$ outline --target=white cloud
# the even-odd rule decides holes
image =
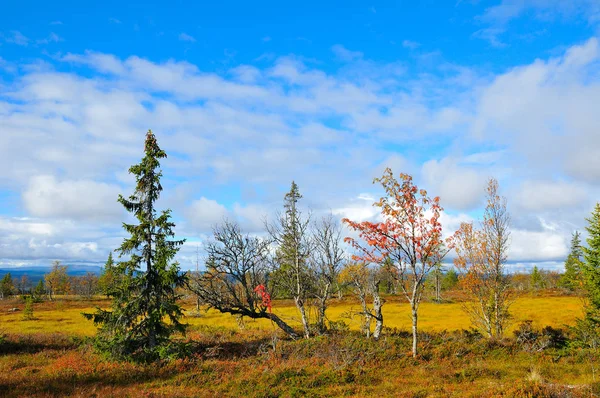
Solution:
[[[477,21],[484,24],[489,27],[476,31],[473,36],[489,41],[492,46],[499,47],[503,47],[507,45],[499,37],[506,34],[511,21],[519,18],[526,14],[531,16],[539,21],[548,22],[560,19],[563,20],[576,20],[583,21],[589,24],[597,24],[600,20],[600,4],[595,0],[572,0],[568,1],[558,0],[502,0],[499,4],[486,8],[483,14],[476,18]]]
[[[420,43],[415,41],[409,40],[403,40],[402,45],[404,47],[413,50],[419,47],[420,45]]]
[[[511,242],[508,257],[510,261],[529,261],[552,260],[561,260],[567,257],[568,251],[567,238],[562,234],[550,230],[544,231],[528,231],[515,229],[511,231]]]
[[[178,37],[180,41],[190,42],[192,43],[196,42],[196,39],[192,36],[183,32],[181,33],[180,33]]]
[[[97,220],[101,221],[114,220],[122,214],[120,209],[121,205],[117,203],[119,188],[113,185],[88,180],[58,181],[54,176],[46,175],[32,178],[23,194],[24,203],[29,213],[35,217],[66,218],[78,220]]]
[[[333,52],[340,60],[345,61],[354,61],[363,57],[363,53],[358,51],[353,51],[349,50],[343,46],[338,44],[332,47]]]
[[[41,217],[37,222],[55,227],[59,219],[81,219],[91,223],[91,213],[107,221],[117,218],[121,209],[115,201],[119,183],[132,184],[124,175],[128,167],[140,159],[144,132],[152,127],[170,158],[164,160],[165,200],[187,232],[203,234],[224,216],[239,220],[246,230],[261,232],[263,217],[278,208],[291,179],[297,180],[308,205],[317,214],[332,209],[337,216],[359,220],[376,219],[378,213],[365,198],[381,196],[379,187],[370,183],[389,165],[395,172],[410,172],[431,195],[439,195],[450,215],[459,210],[478,210],[487,177],[498,177],[511,205],[521,201],[517,187],[522,183],[528,198],[547,193],[515,210],[516,229],[532,233],[520,235],[515,256],[529,257],[527,240],[540,249],[538,258],[556,258],[558,251],[540,244],[540,233],[555,239],[581,226],[589,203],[576,200],[582,196],[594,197],[600,174],[592,165],[599,161],[600,140],[596,129],[600,120],[594,106],[600,98],[598,44],[595,38],[555,58],[533,62],[496,75],[480,76],[478,71],[442,62],[416,77],[405,73],[401,63],[381,64],[356,56],[335,71],[323,68],[318,62],[293,56],[277,58],[268,66],[236,65],[220,73],[204,71],[190,63],[173,60],[157,62],[134,56],[125,59],[102,53],[67,54],[58,60],[73,63],[69,73],[58,73],[49,66],[24,70],[3,88],[0,106],[3,131],[0,137],[0,187],[23,195],[25,215]],[[5,245],[26,252],[33,236],[37,255],[50,255],[57,244],[97,256],[104,255],[121,231],[111,231],[106,237],[98,231],[78,240],[77,228],[69,235],[63,229],[47,238],[25,230]],[[546,180],[550,175],[558,181],[569,181],[572,199],[555,198],[556,189]],[[252,198],[240,198],[237,191],[252,188]],[[74,202],[64,192],[86,197],[83,203]],[[174,195],[169,194],[183,185],[190,187]],[[96,251],[88,243],[99,242]],[[100,211],[91,211],[86,201]]]
[[[587,202],[587,191],[585,187],[579,184],[564,182],[566,181],[527,181],[522,183],[514,196],[514,205],[529,210],[540,211],[565,208],[577,206],[583,203]]]
[[[54,43],[60,42],[65,40],[56,34],[57,33],[52,32],[45,38],[36,40],[36,43],[39,44],[46,44],[54,42],[56,42]]]
[[[505,47],[508,45],[499,37],[505,33],[505,28],[499,28],[495,27],[493,28],[487,28],[478,30],[473,33],[471,37],[482,39],[488,41],[492,47],[501,48]]]
[[[486,177],[473,169],[459,166],[456,159],[449,158],[445,158],[440,161],[432,160],[423,163],[422,172],[426,185],[428,191],[431,195],[440,196],[442,206],[460,210],[465,210],[472,209],[480,203],[485,191]]]
[[[485,22],[496,24],[505,24],[518,17],[527,11],[531,10],[538,19],[549,20],[565,17],[572,18],[580,16],[591,22],[597,21],[600,16],[600,5],[594,0],[573,0],[569,1],[555,0],[502,0],[500,4],[487,8],[484,13],[480,18]]]
[[[107,230],[94,223],[88,223],[80,221],[54,220],[24,217],[17,218],[0,217],[0,255],[2,265],[18,264],[23,265],[50,265],[51,261],[58,259],[68,263],[80,261],[89,262],[101,262],[106,259],[108,252],[116,248],[120,242],[120,238],[110,236],[119,232],[114,230]]]
[[[11,31],[10,35],[6,36],[5,34],[4,39],[7,43],[15,44],[21,46],[26,46],[30,43],[30,39],[18,31]]]
[[[595,132],[600,122],[600,115],[592,105],[600,99],[600,83],[595,72],[600,61],[598,40],[593,38],[580,45],[571,47],[564,55],[547,61],[537,60],[532,64],[515,68],[496,78],[489,86],[482,90],[472,128],[476,136],[485,137],[510,148],[515,153],[523,156],[538,167],[544,167],[547,172],[566,172],[573,178],[592,182],[600,180],[600,167],[594,167],[599,160],[592,153],[600,151],[600,136]]]
[[[354,199],[348,202],[342,207],[332,209],[331,213],[340,218],[347,218],[355,222],[372,221],[382,221],[380,210],[372,204],[379,199],[368,193],[361,193]]]
[[[80,55],[68,53],[61,59],[64,61],[87,65],[94,68],[100,72],[118,75],[124,74],[126,70],[120,59],[113,55],[87,51],[84,55]]]
[[[461,223],[476,223],[472,216],[464,213],[452,214],[445,211],[440,212],[440,223],[442,224],[443,232],[444,239],[449,237],[455,233],[460,227]]]
[[[190,225],[198,229],[202,232],[210,231],[213,226],[222,222],[227,217],[229,213],[225,206],[221,205],[217,201],[201,197],[201,198],[192,202],[186,212],[186,217]]]
[[[241,65],[230,70],[230,73],[236,77],[240,81],[244,83],[254,83],[261,77],[262,73],[258,68],[252,66],[246,65]]]

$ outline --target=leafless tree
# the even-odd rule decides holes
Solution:
[[[361,330],[367,337],[371,337],[371,325],[373,320],[375,320],[375,328],[372,335],[375,340],[380,337],[383,327],[383,316],[382,311],[383,301],[379,293],[379,288],[381,280],[381,270],[369,268],[365,263],[353,263],[351,264],[346,264],[340,274],[340,278],[355,294],[361,304],[361,313],[363,316],[363,323],[361,326]],[[371,305],[368,303],[371,298]]]
[[[455,249],[457,253],[455,264],[461,272],[462,285],[473,300],[465,304],[465,309],[470,315],[474,324],[487,333],[489,337],[501,338],[510,317],[509,310],[511,302],[510,280],[507,275],[505,268],[510,241],[510,216],[507,210],[506,199],[498,194],[498,182],[494,179],[490,179],[487,188],[487,204],[480,228],[476,229],[472,223],[463,223],[455,235],[454,240]]]
[[[313,250],[311,258],[311,262],[313,266],[314,278],[314,295],[317,301],[317,326],[322,333],[325,329],[325,315],[328,301],[335,292],[338,276],[345,259],[344,251],[341,246],[342,240],[340,224],[335,221],[334,216],[330,214],[319,221],[315,223],[313,231]]]
[[[261,238],[244,234],[236,223],[225,221],[220,225],[213,228],[213,240],[207,243],[205,248],[207,255],[206,270],[198,274],[197,283],[189,284],[188,288],[199,297],[202,303],[221,312],[255,319],[262,318],[271,320],[292,338],[299,338],[297,332],[275,314],[271,312],[269,296],[261,295],[261,287],[266,291],[269,270],[270,242]]]

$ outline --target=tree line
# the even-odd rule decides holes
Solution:
[[[0,280],[0,298],[2,299],[17,295],[22,296],[31,296],[36,301],[47,300],[54,300],[56,296],[73,295],[89,298],[102,293],[110,282],[109,282],[104,274],[99,275],[93,272],[87,272],[83,275],[77,276],[67,274],[68,267],[57,260],[52,265],[49,272],[46,273],[34,283],[35,278],[31,278],[26,274],[22,275],[18,278],[13,278],[10,272],[5,273]]]
[[[282,209],[264,223],[265,236],[252,235],[246,232],[235,221],[225,220],[213,228],[211,239],[205,244],[206,260],[202,271],[183,273],[174,258],[184,241],[176,239],[170,210],[157,211],[155,204],[162,191],[160,161],[168,156],[158,145],[155,135],[147,131],[142,161],[128,169],[136,178],[135,191],[128,197],[119,196],[118,201],[137,218],[135,223],[123,223],[128,236],[117,250],[118,262],[110,255],[102,276],[102,292],[112,299],[112,305],[84,315],[99,326],[95,341],[98,349],[114,357],[147,361],[180,355],[186,348],[173,334],[185,334],[185,325],[181,321],[183,311],[178,301],[186,289],[195,296],[199,305],[241,317],[269,319],[292,339],[306,338],[325,333],[334,325],[326,319],[326,311],[331,299],[349,291],[360,301],[361,330],[368,338],[379,339],[385,325],[382,308],[385,304],[384,292],[400,294],[411,308],[412,328],[412,355],[418,356],[419,323],[419,306],[432,285],[436,300],[441,301],[442,284],[459,284],[468,298],[463,308],[470,316],[474,327],[492,339],[502,338],[511,317],[510,307],[515,297],[515,277],[506,272],[510,239],[510,215],[496,179],[489,179],[486,191],[486,206],[480,221],[461,224],[458,230],[444,233],[440,218],[443,210],[440,197],[430,197],[425,189],[419,189],[410,175],[400,174],[397,178],[390,168],[372,182],[383,187],[384,195],[373,204],[380,212],[377,222],[345,219],[340,222],[331,214],[319,218],[302,209],[300,189],[294,181],[284,197]],[[588,298],[586,317],[577,324],[584,334],[593,330],[599,337],[600,309],[600,203],[589,220],[587,247],[581,247],[578,232],[574,236],[564,275],[559,278],[535,269],[530,276],[529,287],[541,288],[546,281],[570,290],[583,292]],[[302,326],[298,331],[272,310],[276,297],[293,300]],[[453,263],[455,270],[443,272],[443,265],[451,249],[456,253]],[[352,233],[343,237],[343,223]]]

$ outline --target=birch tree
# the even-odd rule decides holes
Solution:
[[[340,279],[352,290],[359,300],[361,307],[361,314],[363,317],[363,321],[361,325],[361,332],[367,336],[367,338],[371,337],[371,323],[375,320],[375,327],[372,336],[375,340],[379,338],[383,329],[383,319],[382,307],[384,303],[379,293],[379,288],[381,281],[381,273],[379,270],[370,268],[363,262],[352,263],[345,266],[340,274]]]
[[[411,309],[412,329],[412,353],[415,358],[418,354],[418,310],[423,294],[427,275],[434,266],[442,261],[447,252],[442,236],[442,226],[439,220],[442,209],[439,197],[430,198],[425,190],[420,190],[413,182],[412,177],[406,174],[400,174],[398,181],[394,176],[391,169],[387,168],[382,177],[373,180],[382,186],[386,194],[373,204],[380,209],[383,221],[375,223],[367,221],[361,222],[354,222],[348,219],[343,220],[349,227],[359,233],[360,240],[349,237],[345,238],[357,251],[353,259],[380,264],[387,258],[395,268],[399,286]]]
[[[324,217],[314,225],[313,238],[313,249],[311,259],[314,275],[314,293],[317,303],[317,326],[322,333],[325,329],[325,314],[327,307],[327,303],[331,296],[335,291],[337,279],[345,259],[344,252],[342,248],[342,234],[340,226],[331,215]]]
[[[499,338],[503,335],[510,317],[509,309],[511,301],[510,281],[506,272],[506,264],[508,251],[510,243],[510,216],[507,210],[506,199],[498,194],[499,186],[497,180],[490,178],[486,191],[487,203],[483,217],[479,228],[475,228],[473,223],[463,223],[454,236],[453,243],[457,256],[453,262],[461,272],[461,283],[471,300],[464,304],[464,309],[470,316],[474,325],[485,333],[491,338]]]

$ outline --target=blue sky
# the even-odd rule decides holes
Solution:
[[[123,237],[119,225],[127,217],[115,202],[117,193],[130,193],[133,182],[125,170],[140,158],[144,132],[151,127],[170,156],[164,163],[165,193],[160,204],[173,209],[180,235],[189,239],[180,256],[184,268],[193,262],[195,247],[207,238],[211,225],[226,217],[238,220],[247,231],[261,234],[263,219],[273,215],[292,179],[296,180],[316,217],[331,211],[340,218],[377,219],[370,203],[381,193],[370,182],[387,167],[414,175],[418,184],[442,199],[447,233],[480,214],[486,179],[497,177],[513,213],[513,243],[510,258],[516,270],[536,264],[544,268],[560,269],[572,230],[582,229],[600,190],[600,134],[596,131],[600,117],[595,107],[600,99],[600,3],[589,0],[501,0],[497,1],[349,2],[316,3],[180,2],[106,2],[94,5],[83,2],[7,1],[0,16],[0,205],[0,264],[5,265],[45,265],[58,258],[65,262],[102,261]]]

